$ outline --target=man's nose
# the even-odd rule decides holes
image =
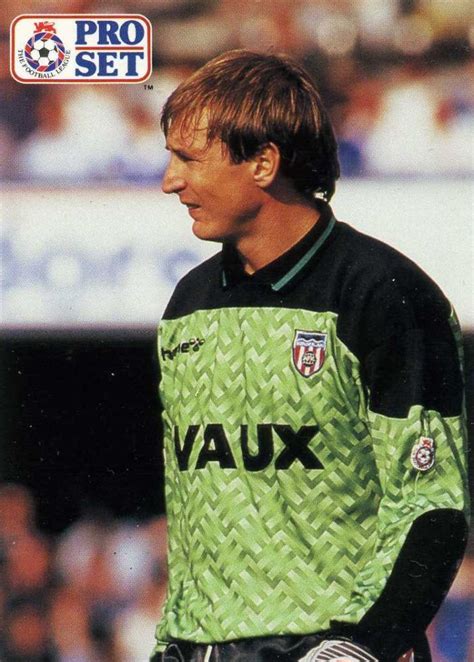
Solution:
[[[168,194],[171,193],[178,193],[184,189],[186,185],[185,179],[178,174],[175,170],[171,161],[170,162],[164,175],[161,187],[163,192]]]

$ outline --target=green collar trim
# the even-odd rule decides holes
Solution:
[[[324,243],[332,231],[336,223],[335,217],[333,216],[324,232],[315,243],[308,251],[284,276],[271,285],[273,291],[279,291],[289,283],[307,264],[314,256]]]

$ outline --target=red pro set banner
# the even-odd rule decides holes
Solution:
[[[48,14],[44,15],[22,15],[15,18],[11,24],[10,61],[11,73],[14,79],[22,83],[138,83],[148,79],[152,71],[151,23],[145,16],[135,14],[97,15]]]

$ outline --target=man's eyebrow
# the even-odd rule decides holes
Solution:
[[[180,157],[191,158],[192,154],[184,149],[178,148],[176,148],[166,142],[165,148],[166,150],[171,152],[175,154]]]

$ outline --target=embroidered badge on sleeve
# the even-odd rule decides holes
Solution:
[[[434,465],[435,459],[435,453],[434,440],[427,437],[422,437],[414,444],[411,454],[411,460],[413,467],[419,471],[424,472],[430,469]]]

